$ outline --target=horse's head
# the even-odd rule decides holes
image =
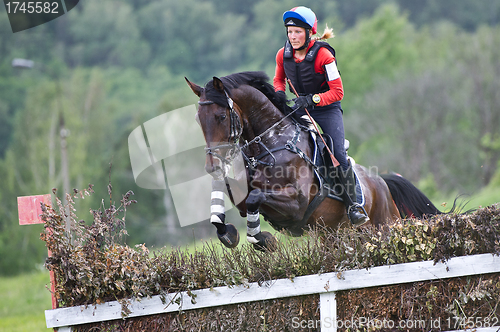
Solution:
[[[207,154],[206,158],[205,167],[206,171],[216,178],[224,177],[227,173],[232,161],[239,151],[237,143],[241,136],[242,132],[242,123],[241,118],[238,114],[238,107],[229,96],[222,81],[219,78],[216,77],[203,88],[191,82],[186,78],[188,84],[192,90],[200,99],[198,102],[199,106],[196,118],[202,129],[206,143],[206,150]]]

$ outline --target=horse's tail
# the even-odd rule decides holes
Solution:
[[[416,187],[408,180],[397,174],[391,173],[393,174],[386,174],[382,175],[383,180],[385,181],[389,189],[393,199],[402,217],[413,217],[422,218],[429,215],[433,215],[442,214],[434,204]]]

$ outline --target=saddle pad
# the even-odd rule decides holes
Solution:
[[[314,143],[314,151],[312,159],[317,167],[322,167],[326,165],[322,157],[322,153],[321,152],[324,147],[323,141],[317,138],[317,134],[311,131],[310,132],[311,137]],[[356,195],[357,203],[364,207],[365,204],[365,198],[364,193],[357,174],[356,170],[353,168],[356,185]],[[337,195],[332,189],[330,189],[327,197],[343,202],[342,198]],[[324,185],[324,180],[322,176],[316,171],[314,172],[320,183],[320,185]],[[348,157],[351,165],[354,166],[356,163],[352,157]]]
[[[364,207],[366,202],[365,199],[364,192],[355,169],[353,169],[356,183],[355,189],[356,191],[356,197],[357,203]],[[335,194],[333,190],[329,190],[329,192],[328,197],[339,201],[343,202],[342,198]],[[351,160],[351,165],[355,165],[355,164],[354,160],[350,157],[347,158]]]

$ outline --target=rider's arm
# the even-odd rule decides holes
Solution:
[[[273,83],[275,91],[286,91],[286,78],[283,63],[283,56],[284,48],[282,48],[277,52],[276,59],[276,64],[275,75],[273,79]]]
[[[321,48],[318,52],[316,59],[315,66],[315,72],[325,74],[329,87],[328,91],[319,94],[321,100],[318,106],[325,106],[333,103],[334,102],[342,100],[344,94],[342,81],[336,66],[335,59],[331,53],[325,48]]]

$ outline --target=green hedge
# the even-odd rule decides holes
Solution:
[[[236,249],[226,249],[218,242],[205,242],[202,248],[192,253],[178,249],[170,250],[166,248],[152,254],[144,244],[132,248],[122,243],[126,233],[125,222],[126,207],[135,202],[131,199],[132,191],[123,196],[119,206],[112,205],[110,185],[110,204],[91,211],[94,219],[90,222],[76,220],[73,201],[92,194],[92,186],[68,197],[68,207],[63,207],[59,199],[55,208],[44,207],[45,231],[40,235],[53,255],[46,261],[46,267],[55,272],[57,280],[56,296],[61,307],[97,303],[128,298],[138,298],[175,292],[252,282],[314,274],[425,260],[444,261],[451,257],[487,253],[500,254],[500,208],[496,205],[480,209],[470,214],[439,215],[428,220],[406,219],[379,229],[369,227],[358,230],[351,228],[332,229],[323,228],[311,229],[304,237],[296,238],[279,235],[279,244],[275,252],[257,252],[248,244],[240,244]],[[72,222],[72,231],[68,234],[65,223],[66,218]],[[72,211],[68,217],[65,211]]]

